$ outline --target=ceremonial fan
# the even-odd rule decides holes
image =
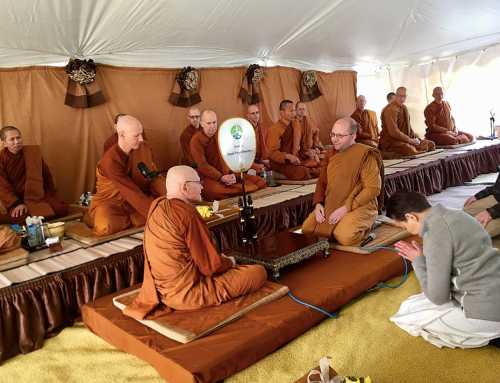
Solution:
[[[243,194],[239,200],[240,222],[243,244],[249,244],[254,243],[257,239],[257,231],[253,205],[251,196],[246,194],[245,185],[245,172],[250,168],[254,161],[256,152],[256,139],[254,129],[250,122],[243,118],[232,118],[223,122],[218,129],[218,144],[221,155],[227,166],[235,173],[240,175],[240,179]]]

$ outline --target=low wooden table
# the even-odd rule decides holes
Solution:
[[[234,256],[238,263],[247,264],[260,264],[272,272],[273,278],[277,279],[280,275],[280,270],[285,267],[300,262],[313,256],[319,252],[323,252],[324,256],[329,256],[329,243],[327,239],[313,236],[284,231],[267,237],[259,239],[256,244],[239,247],[228,252],[227,255]]]

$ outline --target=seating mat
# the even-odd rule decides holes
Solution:
[[[373,231],[376,235],[375,239],[370,242],[364,247],[356,246],[344,246],[337,243],[331,243],[330,247],[334,249],[339,250],[361,254],[368,254],[373,252],[377,250],[380,246],[387,247],[402,239],[409,237],[410,235],[407,231],[403,229],[383,222],[380,226],[376,227]]]
[[[93,233],[92,229],[88,227],[85,223],[81,222],[67,222],[65,229],[65,235],[82,243],[88,246],[92,246],[101,243],[138,233],[143,231],[145,227],[140,227],[130,228],[110,235],[104,236],[98,236]]]
[[[316,184],[318,180],[318,178],[310,178],[312,179],[304,180],[298,180],[280,179],[276,181],[280,184],[289,185],[303,185]]]
[[[458,148],[475,144],[475,141],[470,142],[466,143],[451,145],[437,145],[436,148],[445,149],[453,149]]]
[[[267,281],[259,290],[220,305],[189,311],[172,311],[164,308],[157,310],[145,320],[138,320],[143,324],[148,327],[169,338],[184,344],[207,335],[214,331],[239,318],[248,312],[262,305],[273,301],[285,295],[289,291],[288,287],[275,283]],[[113,304],[122,311],[139,294],[139,288],[113,298]]]

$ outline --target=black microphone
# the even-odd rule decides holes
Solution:
[[[151,171],[144,162],[139,162],[137,166],[138,169],[142,176],[146,178],[148,180],[152,180],[157,177],[160,173],[156,171]]]
[[[369,242],[373,241],[376,237],[376,236],[375,232],[372,232],[361,242],[360,247],[362,247],[366,246]]]

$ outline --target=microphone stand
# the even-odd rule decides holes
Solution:
[[[254,244],[257,240],[257,234],[255,217],[253,205],[251,196],[246,194],[245,183],[245,176],[243,171],[241,171],[240,174],[242,185],[243,196],[239,200],[238,202],[240,214],[240,226],[242,234],[242,241],[243,245],[249,245]]]

